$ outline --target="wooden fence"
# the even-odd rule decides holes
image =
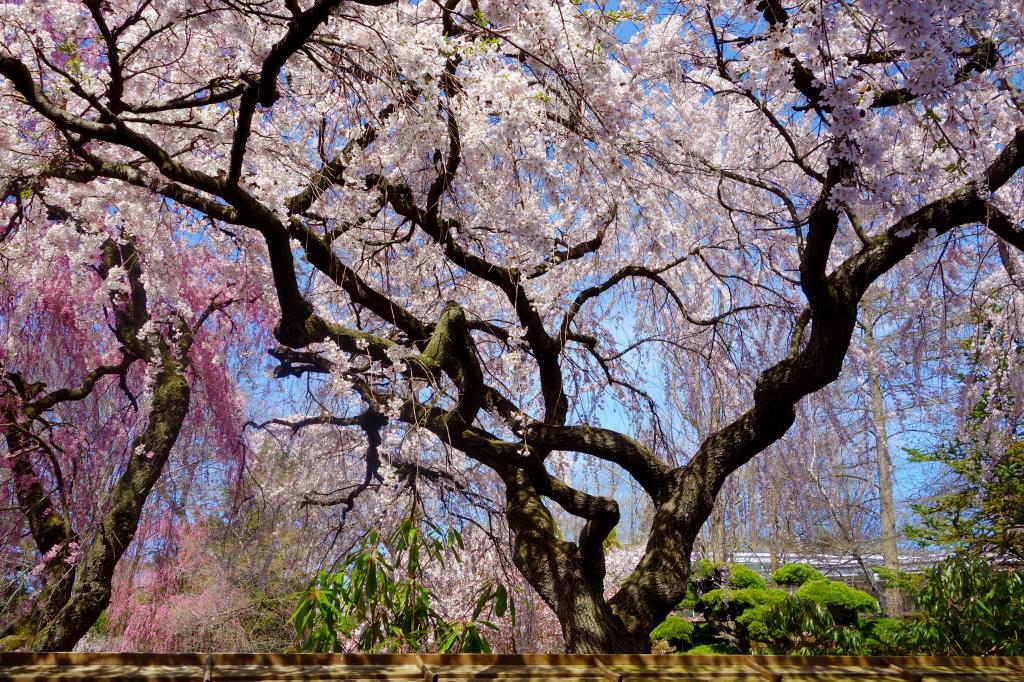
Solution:
[[[0,682],[42,682],[46,680],[80,680],[158,682],[233,680],[239,682],[304,681],[395,682],[544,682],[641,682],[699,680],[718,682],[769,680],[835,682],[877,680],[888,682],[1024,682],[1024,657],[840,657],[624,655],[449,655],[381,654],[377,655],[192,653],[182,654],[113,653],[15,653],[0,653]]]

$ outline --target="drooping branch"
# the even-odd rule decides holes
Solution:
[[[563,378],[558,359],[560,348],[556,340],[547,333],[540,315],[532,304],[521,280],[521,274],[517,269],[500,266],[467,251],[458,244],[453,236],[461,226],[455,221],[446,220],[435,211],[425,211],[416,206],[411,189],[403,185],[391,182],[381,176],[371,175],[367,177],[367,185],[378,189],[384,199],[401,216],[417,225],[442,248],[445,255],[451,262],[477,277],[496,286],[506,297],[526,331],[526,340],[532,351],[538,366],[545,407],[545,421],[552,423],[564,423],[568,408],[564,393]]]
[[[795,419],[795,403],[837,379],[854,330],[859,303],[870,285],[911,253],[915,246],[933,234],[940,235],[961,226],[983,222],[988,215],[987,198],[1024,166],[1024,130],[1022,126],[987,169],[981,182],[969,183],[907,215],[876,236],[826,277],[821,290],[829,295],[810,308],[810,333],[804,348],[762,372],[756,383],[753,406],[725,427],[710,435],[685,467],[673,471],[666,484],[665,501],[657,508],[647,549],[642,561],[610,602],[630,630],[647,631],[682,597],[688,570],[678,565],[678,556],[689,556],[696,533],[710,514],[716,497],[727,476],[784,435]]]
[[[599,296],[625,280],[634,277],[648,279],[665,288],[672,297],[681,311],[686,314],[685,308],[678,296],[661,276],[666,272],[687,260],[701,249],[698,247],[662,266],[653,269],[637,265],[628,265],[621,268],[601,283],[582,290],[571,303],[563,317],[560,327],[560,337],[562,345],[571,337],[572,323],[583,307],[588,301]],[[697,323],[696,319],[690,321]]]
[[[289,58],[302,48],[317,29],[328,20],[333,10],[341,4],[342,0],[317,0],[313,5],[293,18],[285,35],[274,46],[262,65],[259,82],[258,101],[261,106],[270,108],[278,98],[277,87],[278,74]],[[358,4],[377,7],[393,4],[398,0],[350,0]]]
[[[100,276],[106,279],[115,266],[123,269],[128,279],[128,298],[112,300],[115,320],[113,330],[124,347],[121,363],[101,366],[89,372],[80,386],[57,390],[28,400],[21,423],[13,423],[4,429],[10,451],[15,455],[15,468],[28,484],[19,489],[19,503],[46,564],[44,587],[29,613],[13,623],[4,634],[3,648],[26,646],[39,650],[69,650],[95,622],[109,601],[113,572],[118,560],[135,535],[141,511],[177,440],[190,404],[190,389],[183,373],[194,331],[181,324],[178,341],[173,347],[161,340],[154,343],[141,332],[150,319],[140,257],[130,238],[117,242],[108,238],[101,246]],[[29,458],[34,448],[28,439],[33,421],[63,402],[82,400],[90,394],[103,377],[123,373],[137,359],[158,364],[146,429],[132,442],[128,462],[114,484],[109,501],[94,532],[84,539],[58,512],[41,485],[41,480]],[[78,563],[72,566],[71,555],[72,544],[85,545]],[[63,490],[57,461],[53,461],[59,488]],[[42,392],[41,386],[31,392]]]
[[[135,359],[131,354],[125,354],[117,364],[99,366],[90,371],[78,386],[58,389],[50,392],[32,401],[26,407],[26,414],[33,415],[40,415],[61,403],[82,400],[89,396],[98,382],[105,377],[110,376],[124,375],[130,365]]]
[[[387,423],[387,419],[371,407],[354,419],[343,421],[351,421],[363,431],[367,439],[363,480],[355,485],[343,496],[324,499],[308,496],[303,499],[299,506],[342,506],[341,524],[345,522],[348,513],[353,509],[357,498],[371,486],[374,480],[381,481],[380,468],[381,461],[379,448],[382,442],[380,431]],[[336,418],[329,418],[322,422],[334,425],[351,425],[343,423]],[[303,426],[293,422],[289,425],[294,430]]]
[[[588,254],[596,252],[602,245],[608,228],[614,222],[617,215],[618,205],[614,204],[604,217],[603,223],[593,238],[568,247],[563,250],[553,252],[550,256],[540,263],[527,275],[528,279],[540,277],[553,268],[565,262],[582,258]]]
[[[32,640],[32,648],[39,650],[69,650],[93,624],[109,603],[113,571],[119,559],[134,537],[142,509],[168,458],[187,414],[190,400],[190,390],[181,368],[167,353],[159,358],[160,368],[157,374],[148,424],[140,436],[132,442],[128,461],[123,472],[112,488],[107,508],[76,569],[73,587],[66,603]]]

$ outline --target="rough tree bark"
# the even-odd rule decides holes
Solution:
[[[706,437],[685,466],[668,466],[648,446],[613,430],[566,423],[569,410],[560,358],[569,342],[594,350],[598,342],[573,325],[582,307],[624,281],[640,278],[664,286],[659,272],[633,264],[578,293],[553,332],[530,299],[521,269],[491,261],[458,241],[464,227],[444,215],[443,200],[459,170],[463,146],[456,114],[440,105],[448,147],[436,150],[437,174],[422,198],[410,187],[373,173],[359,180],[394,215],[429,239],[447,264],[502,295],[535,367],[542,407],[530,416],[484,378],[472,330],[508,340],[508,331],[482,320],[470,321],[456,301],[448,304],[435,321],[421,319],[363,277],[303,218],[325,186],[341,181],[344,156],[328,159],[303,190],[284,202],[288,214],[260,202],[239,180],[256,104],[274,105],[280,69],[337,3],[322,2],[296,16],[264,65],[259,79],[239,85],[235,130],[226,172],[206,172],[180,162],[141,130],[117,120],[117,109],[92,120],[58,106],[41,91],[29,68],[16,59],[0,55],[0,72],[32,108],[67,134],[105,142],[146,161],[129,165],[82,150],[63,169],[65,178],[82,183],[101,177],[145,188],[222,223],[254,231],[264,238],[281,314],[275,330],[282,375],[330,371],[330,362],[304,348],[328,341],[348,355],[391,367],[389,352],[399,345],[413,354],[401,376],[430,384],[455,404],[449,410],[421,402],[414,391],[393,419],[430,430],[442,442],[494,470],[505,483],[516,565],[559,618],[569,652],[649,652],[649,633],[685,595],[693,545],[727,477],[785,434],[795,420],[795,403],[838,378],[853,334],[862,297],[875,280],[913,252],[918,243],[966,225],[984,223],[999,236],[1021,249],[1024,235],[987,201],[1024,163],[1024,127],[1005,142],[996,160],[974,180],[869,236],[863,235],[861,249],[836,265],[832,249],[841,219],[831,193],[854,169],[836,153],[826,172],[810,173],[822,186],[806,216],[794,215],[793,232],[801,235],[799,282],[807,307],[795,320],[789,354],[759,374],[748,410]],[[583,453],[621,466],[650,496],[655,512],[644,556],[613,597],[604,598],[605,561],[602,545],[620,518],[615,500],[577,490],[549,474],[544,461],[556,450]],[[292,243],[297,243],[312,267],[389,333],[377,335],[319,317],[299,284]],[[137,516],[137,504],[127,499],[79,568],[82,575],[103,574],[123,549],[124,531]],[[83,581],[60,614],[70,624],[84,623],[104,599],[103,590]],[[549,500],[586,522],[577,542],[561,540],[544,500]],[[819,114],[828,111],[819,87],[794,57],[794,86]],[[381,413],[392,396],[378,392],[373,381],[353,374],[350,381],[369,410]],[[773,30],[786,21],[786,10],[773,1],[757,4]],[[457,59],[449,58],[440,81],[447,97],[457,91]],[[46,647],[71,640],[70,628],[49,627],[39,636]],[[515,437],[502,438],[479,426],[477,416],[484,410]],[[907,92],[881,93],[874,106],[899,106],[914,98]],[[134,472],[124,494],[146,492],[150,469]],[[153,448],[167,443],[174,419],[156,422]],[[169,387],[167,400],[178,408],[186,397]],[[368,145],[376,133],[369,123],[359,140]],[[166,381],[178,386],[174,371],[167,370]],[[600,248],[599,238],[582,251]],[[446,31],[456,20],[446,13]]]
[[[21,415],[5,414],[5,439],[24,483],[18,486],[19,508],[26,519],[39,552],[44,558],[43,587],[28,613],[12,622],[0,636],[0,651],[21,648],[41,650],[70,650],[93,625],[109,603],[114,567],[134,537],[143,508],[174,447],[190,405],[190,389],[183,373],[195,330],[179,322],[177,343],[150,342],[139,336],[144,324],[150,319],[141,278],[141,265],[131,242],[118,245],[109,239],[103,246],[101,273],[104,277],[115,265],[126,269],[132,293],[128,302],[113,301],[115,333],[124,345],[122,362],[93,370],[79,387],[44,393],[44,384],[26,385],[17,377],[11,383],[20,390]],[[49,446],[32,432],[34,422],[60,403],[85,399],[102,378],[124,373],[135,360],[158,365],[146,428],[131,444],[128,461],[112,489],[107,506],[94,529],[73,530],[69,518],[61,517],[32,460]],[[57,480],[57,494],[63,493],[59,465],[52,459],[52,472]],[[78,550],[78,558],[72,561],[73,547]]]

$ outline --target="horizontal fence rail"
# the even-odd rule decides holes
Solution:
[[[45,680],[94,680],[115,682],[202,681],[270,682],[275,681],[420,682],[639,682],[701,680],[718,682],[745,681],[791,682],[800,681],[835,682],[877,680],[888,682],[1024,682],[1024,657],[901,657],[791,656],[580,655],[560,654],[487,655],[473,654],[288,654],[192,653],[162,654],[134,653],[16,652],[0,654],[0,682],[41,682]]]

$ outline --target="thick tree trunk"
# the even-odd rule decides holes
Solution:
[[[649,633],[630,632],[600,595],[581,594],[577,586],[568,584],[559,601],[560,607],[557,612],[562,629],[566,652],[577,654],[619,653],[651,653],[651,644]],[[572,576],[572,570],[562,573],[566,576]]]
[[[19,509],[28,523],[30,534],[36,545],[43,563],[40,579],[43,586],[34,597],[29,611],[16,620],[5,624],[0,634],[0,650],[21,648],[27,645],[43,623],[48,622],[65,604],[71,592],[73,568],[68,560],[72,543],[76,538],[67,520],[61,516],[43,485],[33,461],[33,456],[39,455],[40,448],[30,435],[31,421],[21,422],[11,413],[2,416],[8,452],[13,460],[12,470],[16,478],[16,495]]]
[[[32,648],[41,651],[55,651],[70,650],[92,626],[109,603],[111,592],[111,581],[117,562],[134,537],[142,510],[150,492],[158,479],[175,443],[189,408],[190,390],[181,370],[171,356],[169,351],[162,356],[162,367],[157,376],[149,422],[143,434],[133,442],[127,467],[112,490],[109,508],[102,518],[95,536],[84,553],[75,573],[74,584],[67,602],[51,621],[44,626],[32,640]]]
[[[135,535],[142,510],[176,442],[190,405],[190,389],[183,372],[195,331],[179,320],[174,346],[163,339],[153,344],[138,335],[149,317],[141,274],[141,262],[131,242],[118,243],[108,238],[103,244],[100,274],[105,278],[115,265],[126,268],[132,289],[129,303],[115,305],[115,331],[127,350],[121,364],[101,367],[90,372],[80,387],[39,395],[46,387],[42,384],[26,385],[18,375],[8,375],[20,394],[26,417],[19,423],[12,415],[3,415],[4,432],[22,482],[18,489],[19,508],[26,518],[36,547],[46,564],[43,575],[43,588],[36,597],[30,612],[0,633],[0,649],[70,650],[93,625],[109,603],[112,577],[117,563]],[[32,435],[33,421],[60,402],[80,400],[89,395],[101,377],[122,373],[136,359],[146,360],[157,368],[147,427],[131,444],[127,461],[111,492],[107,506],[92,537],[76,535],[67,516],[61,516],[44,488],[31,458],[35,451],[49,447]],[[54,461],[52,474],[57,482],[57,495],[63,495],[61,472]]]
[[[874,432],[879,495],[880,545],[884,565],[887,569],[896,571],[900,569],[892,474],[892,465],[888,447],[887,422],[884,399],[878,374],[874,361],[875,346],[873,335],[873,322],[869,312],[865,310],[862,321],[865,342],[868,352],[867,379],[871,396],[871,407]],[[903,611],[903,595],[898,589],[888,588],[883,591],[883,610],[890,615],[901,615]]]
[[[585,654],[608,653],[650,653],[649,628],[642,627],[631,630],[603,597],[604,562],[603,551],[598,545],[598,556],[585,556],[587,545],[583,540],[578,544],[559,539],[554,528],[554,519],[531,484],[527,475],[520,471],[509,471],[506,478],[507,516],[515,535],[513,558],[516,565],[549,607],[554,611],[561,625],[566,652]],[[688,554],[680,560],[688,563]]]

